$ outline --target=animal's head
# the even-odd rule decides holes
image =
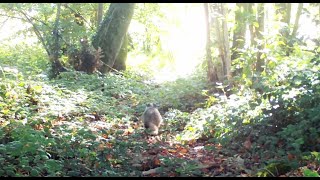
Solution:
[[[149,103],[146,105],[148,109],[150,107],[156,108],[159,107],[155,104],[153,103]]]

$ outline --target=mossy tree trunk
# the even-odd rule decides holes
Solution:
[[[53,37],[54,43],[52,51],[49,55],[52,66],[52,76],[55,77],[60,74],[60,72],[66,71],[65,67],[62,64],[59,59],[60,44],[59,41],[59,30],[58,32],[59,25],[61,8],[61,4],[59,2],[57,5],[57,11],[56,18],[53,30]]]
[[[134,9],[134,3],[112,3],[109,8],[103,20],[98,29],[97,34],[93,38],[92,44],[97,50],[99,46],[102,50],[104,57],[101,59],[104,64],[102,66],[100,70],[103,73],[109,72],[112,68],[117,70],[121,70],[125,69],[126,51],[121,49],[127,49],[126,43],[124,43],[126,38],[126,34],[133,15]],[[125,58],[122,57],[125,56]]]
[[[123,40],[123,42],[118,55],[116,59],[114,64],[114,68],[118,70],[126,70],[126,62],[128,50],[128,37],[126,34]]]

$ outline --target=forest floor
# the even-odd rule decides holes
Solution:
[[[103,77],[96,75],[88,75],[77,72],[63,73],[59,78],[50,80],[40,74],[31,78],[26,76],[7,76],[1,83],[2,102],[1,106],[0,123],[2,129],[0,133],[3,144],[0,147],[0,162],[8,168],[0,170],[1,176],[168,176],[172,177],[181,176],[234,176],[241,177],[256,176],[259,171],[263,169],[266,164],[255,154],[251,153],[251,141],[240,144],[236,142],[232,145],[225,147],[212,141],[212,138],[200,137],[191,137],[187,140],[179,140],[179,135],[186,127],[184,122],[177,117],[170,120],[168,113],[174,113],[173,109],[161,111],[165,122],[161,128],[159,136],[150,136],[146,135],[140,118],[147,103],[156,99],[149,98],[156,94],[161,94],[165,97],[170,97],[170,94],[175,94],[172,101],[165,99],[170,105],[179,93],[175,89],[165,93],[156,90],[158,86],[150,86],[127,79],[121,76],[109,76]],[[302,172],[299,168],[295,170],[270,176],[302,176]],[[188,118],[192,112],[190,111],[183,117]],[[193,96],[187,100],[194,100]]]

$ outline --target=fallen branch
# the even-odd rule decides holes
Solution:
[[[147,175],[153,174],[158,172],[157,171],[162,167],[156,167],[158,168],[151,169],[147,171],[143,171],[142,174],[142,175],[146,176]]]

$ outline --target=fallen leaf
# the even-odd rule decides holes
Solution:
[[[108,134],[103,134],[102,137],[106,139],[108,138]]]
[[[188,145],[192,145],[195,144],[196,140],[197,139],[193,139],[188,141]]]
[[[181,148],[179,152],[183,154],[187,153],[189,151],[187,149],[183,148],[182,149]]]
[[[176,153],[177,151],[173,149],[169,149],[168,152],[172,153]]]
[[[162,155],[168,155],[168,150],[167,149],[163,149],[160,153]]]
[[[248,138],[244,143],[244,146],[246,150],[250,150],[251,148],[252,143],[251,142]]]
[[[289,153],[287,156],[289,161],[290,159],[290,161],[296,158],[295,157],[293,154]]]
[[[112,155],[108,154],[110,155],[106,155],[106,159],[108,160],[112,159]]]
[[[154,165],[159,166],[160,166],[161,162],[159,159],[160,158],[155,158],[154,161]]]
[[[253,161],[253,162],[258,163],[259,161],[259,156],[257,155],[255,155],[252,157]]]
[[[111,148],[113,147],[113,144],[111,143],[106,143],[106,147],[110,149]]]
[[[168,173],[169,178],[170,177],[174,177],[178,175],[177,174],[172,172]]]
[[[98,168],[100,166],[99,162],[96,162],[95,164],[95,168]]]
[[[104,150],[104,145],[103,144],[99,144],[98,149],[98,151],[100,151]]]

